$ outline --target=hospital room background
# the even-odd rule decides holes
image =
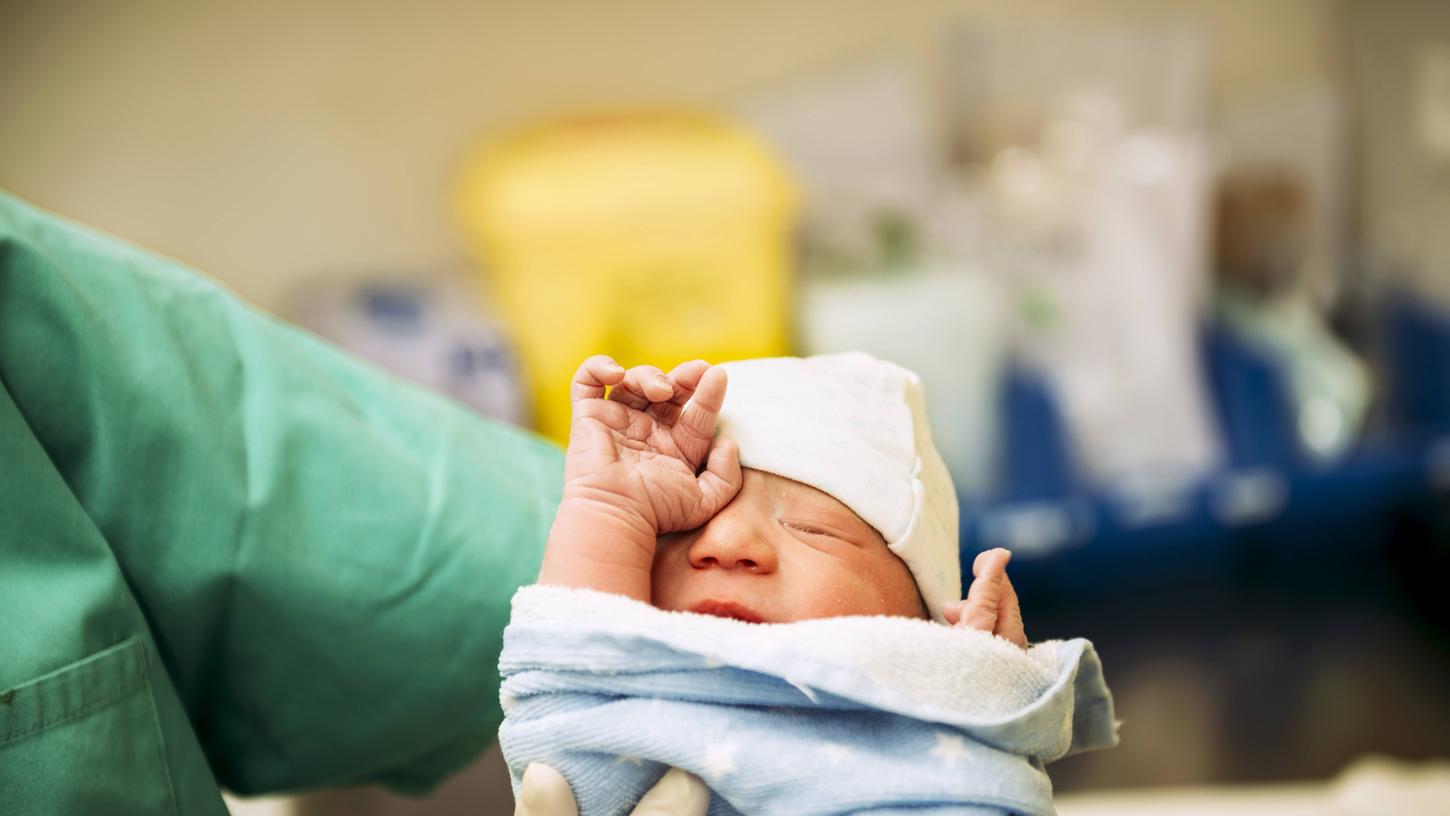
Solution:
[[[1122,745],[1053,766],[1061,813],[1450,813],[1450,233],[1450,5],[1438,0],[984,0],[619,2],[203,3],[149,1],[126,3],[9,2],[0,11],[0,186],[35,203],[186,262],[265,310],[496,419],[560,438],[567,432],[567,375],[586,354],[601,350],[628,364],[865,349],[922,373],[936,436],[960,489],[963,552],[1008,546],[1030,638],[1086,635],[1099,647],[1122,719]],[[432,814],[509,812],[507,775],[494,752],[423,801],[348,789],[231,804],[240,814]]]

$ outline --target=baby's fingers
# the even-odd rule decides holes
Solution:
[[[973,570],[975,578],[971,584],[967,597],[959,609],[957,625],[988,632],[994,632],[1006,599],[1005,580],[1005,567],[1011,552],[1001,548],[981,552],[974,561]]]
[[[955,626],[961,622],[962,613],[966,602],[965,600],[957,600],[953,601],[949,601],[943,606],[942,615],[948,625]]]
[[[1004,638],[1023,648],[1027,648],[1028,642],[1025,633],[1025,628],[1017,594],[1008,576],[1004,572],[1002,576],[1002,583],[1004,591],[1004,597],[997,619],[997,624],[993,632],[999,636]]]
[[[731,502],[742,486],[743,477],[736,443],[728,437],[722,436],[715,439],[709,450],[704,471],[696,479],[701,493],[703,524]]]
[[[581,400],[603,398],[606,386],[618,384],[625,377],[625,370],[611,358],[606,355],[594,355],[585,360],[576,371],[571,382],[570,393],[571,401],[577,402]]]
[[[712,366],[702,372],[692,398],[681,415],[679,425],[687,432],[698,439],[708,440],[713,437],[719,413],[722,407],[728,382],[728,377],[724,369],[718,366]]]
[[[676,443],[688,462],[697,467],[706,457],[714,436],[719,414],[722,407],[727,381],[726,371],[718,366],[710,366],[700,375],[692,397],[684,408],[671,432]]]
[[[642,410],[649,408],[651,404],[669,400],[674,393],[674,387],[659,368],[649,365],[640,365],[629,369],[622,381],[611,393],[609,398],[635,409]]]
[[[978,553],[973,562],[973,577],[979,580],[991,582],[999,581],[1005,578],[1005,569],[1011,557],[1011,552],[1001,546]],[[975,580],[972,586],[976,586]]]
[[[667,375],[673,387],[673,396],[666,401],[657,402],[650,406],[648,411],[658,422],[666,426],[673,426],[678,419],[684,407],[688,403],[705,372],[710,368],[710,364],[703,360],[696,359],[679,364]]]

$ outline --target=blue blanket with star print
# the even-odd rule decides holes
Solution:
[[[1053,814],[1051,785],[1043,764],[1075,752],[1110,746],[1118,741],[1112,703],[1095,650],[1085,639],[1045,642],[1025,651],[995,636],[920,620],[886,617],[843,617],[784,624],[760,624],[661,610],[617,595],[534,585],[516,593],[500,661],[501,700],[506,717],[498,735],[516,790],[525,768],[535,761],[553,766],[570,782],[582,816],[626,814],[671,765],[698,775],[711,789],[710,814]]]

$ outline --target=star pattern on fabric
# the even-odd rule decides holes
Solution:
[[[706,774],[713,779],[719,779],[734,773],[738,770],[735,760],[735,756],[738,751],[738,745],[733,742],[719,742],[709,747],[705,753],[701,763]]]
[[[824,755],[827,761],[831,767],[835,767],[855,755],[855,750],[848,746],[843,744],[832,742],[827,742],[819,747],[819,752]]]
[[[934,735],[938,744],[930,750],[931,755],[939,757],[951,767],[955,767],[958,760],[967,761],[971,758],[964,740],[961,736],[937,730]]]

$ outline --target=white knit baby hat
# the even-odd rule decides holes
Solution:
[[[961,598],[957,499],[951,478],[932,442],[921,381],[914,372],[858,351],[801,358],[766,358],[724,363],[729,379],[718,430],[738,442],[742,466],[776,474],[814,487],[836,498],[881,533],[890,548],[909,568],[930,614],[940,621],[943,604]]]

